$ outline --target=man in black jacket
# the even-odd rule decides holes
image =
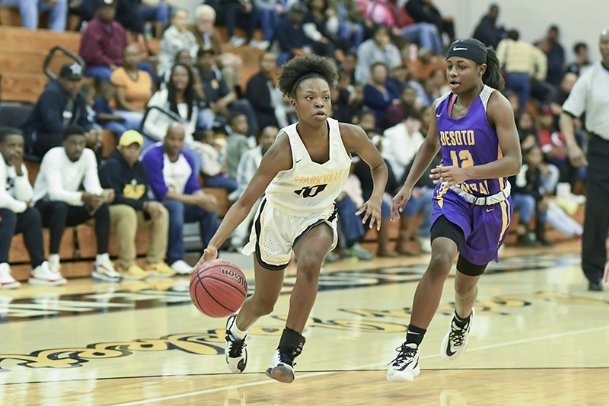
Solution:
[[[117,269],[125,279],[143,279],[151,274],[164,277],[173,276],[175,272],[163,261],[166,254],[168,237],[168,212],[161,203],[148,198],[148,178],[146,168],[138,160],[143,142],[143,136],[135,131],[131,130],[124,133],[119,140],[118,148],[114,151],[100,170],[100,181],[104,188],[112,188],[115,193],[115,198],[110,207],[110,218],[112,226],[115,227],[119,251],[119,263]],[[150,227],[146,270],[136,264],[136,247],[135,238],[138,225],[145,223]]]
[[[78,63],[64,64],[60,70],[58,79],[49,83],[39,98],[29,117],[24,124],[22,129],[26,138],[26,150],[41,159],[49,149],[62,145],[64,128],[68,125],[74,124],[79,126],[88,132],[91,128],[91,124],[87,118],[86,101],[80,93],[82,82],[82,68]]]
[[[276,55],[270,52],[266,52],[260,56],[259,62],[260,68],[259,72],[254,75],[249,79],[245,96],[252,106],[260,129],[270,126],[281,128],[289,124],[281,92],[275,84],[273,78],[276,68]]]

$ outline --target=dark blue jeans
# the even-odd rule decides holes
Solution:
[[[30,257],[31,264],[34,269],[44,261],[44,253],[42,231],[42,222],[40,214],[38,210],[30,207],[21,213],[17,213],[5,208],[0,208],[0,263],[8,262],[11,243],[14,235],[23,233],[24,243]]]
[[[186,205],[176,200],[166,200],[162,202],[169,212],[169,228],[167,258],[167,263],[171,264],[176,261],[183,259],[185,251],[183,239],[183,227],[184,223],[199,222],[200,237],[204,249],[206,247],[219,226],[219,222],[216,212],[208,212],[195,205]]]

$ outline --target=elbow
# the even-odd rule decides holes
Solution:
[[[513,162],[509,176],[517,175],[519,173],[522,166],[522,156],[523,155],[519,154],[518,155],[514,157]]]

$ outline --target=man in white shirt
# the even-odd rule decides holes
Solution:
[[[186,222],[199,222],[201,244],[205,248],[219,226],[216,210],[217,203],[215,198],[204,193],[198,181],[193,158],[188,152],[184,151],[185,129],[180,123],[174,122],[168,128],[162,144],[158,143],[153,147],[148,149],[142,158],[142,162],[147,169],[149,186],[157,200],[162,202],[169,213],[169,230],[167,256],[166,262],[179,274],[187,274],[191,271],[192,267],[183,261],[185,250],[183,240],[183,227]]]
[[[0,288],[10,289],[19,287],[20,283],[12,277],[8,262],[10,246],[14,235],[23,233],[25,246],[29,254],[32,268],[29,280],[31,284],[48,285],[63,285],[67,281],[58,273],[51,272],[48,265],[44,258],[41,217],[39,212],[34,208],[30,207],[32,196],[32,188],[29,182],[27,169],[23,163],[24,137],[20,130],[12,128],[0,128],[0,271]]]
[[[63,131],[63,146],[50,149],[45,155],[42,160],[39,174],[35,183],[33,200],[36,208],[40,211],[44,226],[50,229],[49,265],[52,271],[58,272],[60,266],[59,247],[65,227],[81,224],[91,219],[95,219],[95,230],[98,251],[92,276],[95,279],[107,282],[118,282],[122,277],[115,270],[108,254],[108,244],[110,229],[110,217],[107,203],[114,199],[114,191],[102,189],[98,176],[97,162],[93,151],[85,147],[86,140],[84,128],[74,125],[69,125]],[[84,191],[80,190],[82,185]]]
[[[565,137],[571,163],[575,166],[589,165],[586,182],[587,194],[582,241],[581,263],[585,275],[589,282],[588,289],[592,291],[602,291],[603,268],[607,269],[607,252],[606,243],[609,227],[609,167],[607,163],[609,159],[609,28],[601,32],[599,40],[599,48],[602,60],[591,67],[578,79],[562,107],[563,111],[560,120],[560,128]],[[585,112],[585,128],[590,135],[586,157],[578,145],[574,132],[574,118],[582,117]]]

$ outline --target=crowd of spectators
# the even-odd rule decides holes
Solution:
[[[226,188],[232,202],[238,198],[279,129],[295,120],[288,102],[275,85],[280,64],[296,56],[315,53],[335,59],[341,76],[332,97],[335,118],[360,125],[380,149],[391,171],[376,256],[413,255],[429,250],[429,209],[434,186],[423,178],[406,208],[395,249],[387,236],[390,198],[403,181],[434,114],[428,106],[447,89],[442,53],[455,36],[454,22],[429,0],[222,0],[208,1],[197,8],[193,25],[188,24],[188,12],[171,1],[99,0],[70,3],[71,11],[82,18],[80,55],[85,65],[65,64],[40,96],[23,128],[0,131],[4,161],[0,165],[0,210],[16,213],[16,225],[0,229],[1,236],[24,232],[33,267],[30,281],[55,285],[65,283],[60,271],[59,247],[64,228],[94,218],[98,248],[93,277],[105,281],[189,273],[190,267],[184,260],[183,223],[198,222],[203,248],[218,225],[217,200],[203,191],[202,186]],[[546,223],[569,235],[581,235],[581,228],[564,213],[574,211],[569,191],[554,199],[557,187],[579,188],[585,181],[585,173],[571,166],[566,156],[565,143],[556,120],[577,76],[590,66],[587,45],[579,42],[574,47],[576,62],[567,65],[558,27],[553,25],[535,44],[521,40],[518,31],[499,26],[499,7],[493,4],[471,34],[490,46],[496,46],[507,84],[505,92],[516,113],[525,163],[520,174],[511,179],[515,210],[519,211],[518,243],[525,246],[550,243],[545,232]],[[375,256],[358,245],[365,232],[353,209],[370,195],[370,177],[355,156],[352,178],[337,204],[341,227],[339,248],[327,260],[351,255],[364,260]],[[25,27],[36,28],[29,3],[44,4],[43,12],[50,11],[49,28],[64,31],[68,10],[64,0],[19,3]],[[243,62],[237,52],[227,52],[216,26],[225,24],[231,49],[247,46],[259,49],[259,70],[241,84]],[[135,262],[135,230],[138,224],[149,224],[153,235],[145,267]],[[26,191],[22,161],[24,153],[41,159],[41,171],[30,195]],[[117,149],[105,161],[100,154],[100,129],[116,134]],[[4,288],[18,285],[10,275],[5,244],[0,244],[0,282]],[[108,258],[108,240],[111,226],[120,234],[117,266]],[[38,234],[42,226],[51,228],[50,258],[42,258]],[[160,26],[160,54],[156,55],[148,50],[149,28]],[[235,233],[226,249],[239,250],[246,241],[247,223]],[[32,212],[36,209],[43,213],[43,221]]]

